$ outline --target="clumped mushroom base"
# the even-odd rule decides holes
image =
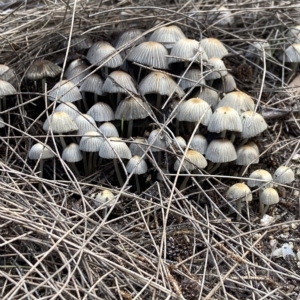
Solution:
[[[299,84],[293,83],[293,90],[289,89],[287,79],[295,65],[285,57],[286,51],[292,44],[299,44],[299,9],[297,1],[245,1],[238,4],[227,1],[227,6],[215,6],[218,1],[135,1],[134,5],[127,1],[53,1],[39,1],[0,3],[1,31],[0,74],[0,80],[10,82],[17,92],[6,97],[6,111],[1,112],[1,125],[0,216],[0,299],[6,299],[186,299],[288,299],[297,300],[300,292],[300,271],[297,253],[300,249],[299,173],[300,160],[296,155],[299,150]],[[115,91],[100,92],[93,89],[85,92],[86,105],[80,98],[62,99],[75,105],[74,115],[85,114],[97,101],[111,107],[109,123],[98,119],[92,130],[106,131],[106,138],[119,136],[128,146],[141,143],[141,147],[135,148],[149,169],[138,177],[141,193],[137,195],[134,171],[125,171],[130,155],[116,162],[124,185],[120,187],[112,160],[91,155],[92,171],[85,175],[82,161],[75,162],[80,176],[75,176],[62,160],[62,147],[57,133],[46,132],[42,128],[44,122],[60,104],[60,100],[45,99],[44,91],[50,93],[54,86],[70,71],[47,78],[47,86],[36,83],[25,75],[33,61],[50,60],[66,71],[73,64],[87,66],[97,75],[97,82],[105,84],[108,74],[118,71],[127,72],[134,80],[121,91],[121,100]],[[179,101],[200,98],[210,104],[213,114],[230,93],[232,97],[247,98],[243,103],[238,103],[237,111],[251,121],[248,111],[257,110],[269,127],[260,134],[226,130],[225,138],[229,140],[234,134],[234,148],[242,147],[243,138],[256,143],[260,161],[245,168],[243,178],[235,177],[242,168],[233,161],[223,163],[210,175],[203,169],[174,171],[173,166],[188,150],[174,138],[179,135],[207,159],[206,148],[223,133],[208,132],[206,119],[177,122],[175,108],[180,106]],[[181,48],[176,58],[169,47],[178,42],[177,37],[164,35],[165,57],[158,70],[144,63],[124,61],[135,44],[148,41],[150,36],[161,27],[178,25],[185,38],[200,46],[200,53],[190,48],[194,56],[186,59]],[[251,187],[253,200],[236,207],[236,200],[225,197],[229,187],[240,182],[247,182],[251,173],[259,168],[268,171],[276,182],[272,183],[279,196],[279,203],[269,207],[267,212],[273,222],[261,226],[257,187]],[[136,96],[151,104],[146,118],[133,120],[132,137],[128,137],[128,122],[124,116],[112,121],[119,101]],[[225,85],[227,78],[214,79],[210,87],[204,77],[211,71],[205,62],[212,57],[219,57],[234,80],[233,91]],[[42,179],[36,162],[29,158],[29,149],[39,141],[50,148],[55,157],[44,162]],[[109,42],[112,46],[121,45],[120,50],[87,56],[100,59],[91,67],[86,57],[94,42]],[[292,167],[295,176],[291,182],[279,183],[284,178],[273,175],[280,166]],[[156,129],[161,130],[160,163],[156,158],[155,146],[148,137]],[[151,71],[163,80],[145,88],[144,95],[139,89],[142,81]],[[292,242],[292,248],[288,257],[272,256],[272,251]],[[94,199],[104,191],[109,191],[113,198],[109,205],[99,205]],[[128,28],[139,29],[130,43],[119,40],[121,34]],[[82,139],[76,132],[63,134],[67,146]],[[184,72],[189,65],[195,72],[205,75],[197,80]],[[206,139],[200,147],[192,137],[193,133]],[[267,49],[249,46],[264,41],[270,44]],[[221,51],[209,48],[220,43],[211,38],[221,41]],[[107,64],[111,54],[115,64]],[[83,74],[75,74],[75,83]],[[71,47],[67,45],[72,32]],[[227,97],[226,106],[233,105]],[[211,54],[205,57],[203,49]],[[236,216],[241,208],[241,218]],[[115,78],[116,84],[123,81]]]

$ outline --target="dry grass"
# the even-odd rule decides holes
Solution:
[[[179,24],[190,37],[199,39],[200,35],[217,37],[229,47],[231,55],[226,60],[226,65],[236,77],[239,88],[251,94],[256,100],[258,111],[295,109],[282,119],[275,118],[268,121],[269,129],[258,141],[261,152],[260,165],[273,172],[281,164],[288,163],[299,148],[299,115],[295,107],[299,104],[298,99],[286,96],[286,73],[278,56],[288,41],[283,33],[291,26],[299,23],[300,8],[296,1],[236,1],[228,6],[235,15],[235,23],[231,27],[222,28],[198,22],[196,27],[190,10],[195,6],[192,2],[178,1],[162,4],[157,1],[118,1],[85,1],[69,2],[44,0],[37,8],[33,1],[20,2],[1,12],[0,61],[15,69],[18,76],[19,105],[9,105],[9,126],[1,137],[0,184],[0,299],[237,299],[298,299],[300,272],[294,260],[276,259],[270,256],[272,249],[269,242],[272,236],[281,245],[285,242],[293,242],[295,253],[300,247],[299,220],[299,179],[291,186],[282,187],[282,202],[270,212],[276,217],[274,223],[266,227],[260,225],[255,201],[245,208],[247,213],[240,223],[234,221],[234,207],[223,197],[228,186],[238,180],[232,176],[227,176],[226,169],[218,175],[198,174],[203,180],[199,183],[194,176],[188,189],[179,192],[177,183],[182,181],[182,175],[173,173],[172,182],[163,171],[164,183],[147,183],[147,189],[139,196],[130,191],[130,176],[121,190],[111,184],[113,174],[110,164],[103,165],[90,177],[76,178],[61,158],[52,135],[45,136],[41,126],[46,114],[38,106],[43,96],[26,83],[23,75],[36,58],[56,59],[60,53],[67,53],[63,65],[64,69],[72,49],[61,49],[60,44],[72,35],[89,35],[95,40],[110,40],[121,29],[136,24],[149,32],[164,23]],[[56,155],[55,163],[46,163],[46,178],[56,178],[56,180],[39,178],[36,164],[28,160],[28,151],[36,139],[52,145]],[[275,57],[258,64],[246,59],[244,55],[250,41],[267,37]],[[95,208],[91,194],[108,187],[119,200],[104,217],[101,207]],[[257,76],[249,82],[240,69],[242,60],[258,70]],[[221,1],[205,0],[200,8],[204,15]],[[167,160],[179,154],[172,146],[166,154]],[[39,193],[37,187],[39,181],[43,182],[44,194]],[[163,125],[161,130],[170,134]]]

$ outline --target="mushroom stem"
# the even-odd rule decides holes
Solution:
[[[261,217],[265,216],[263,215],[266,214],[267,210],[268,210],[270,205],[266,205],[264,208],[263,213],[262,212]]]
[[[225,138],[226,136],[226,130],[225,130],[221,132],[221,138]]]
[[[287,77],[286,83],[290,83],[289,82],[296,73],[297,71],[298,66],[298,62],[294,62],[293,64],[292,62],[292,68],[291,73],[290,71]]]
[[[123,179],[122,179],[120,171],[118,165],[118,159],[116,158],[114,159],[113,160],[115,169],[119,183],[121,187],[124,185]]]
[[[39,176],[41,180],[39,182],[38,187],[39,192],[42,193],[42,183],[41,181],[43,178],[43,174],[44,160],[42,159],[40,159],[39,166]]]
[[[61,144],[61,145],[64,150],[67,146],[66,145],[66,143],[63,136],[61,134],[59,137]]]
[[[259,211],[261,218],[264,214],[265,212],[265,208],[264,205],[260,200],[259,202]],[[259,198],[261,198],[261,195],[263,191],[261,188],[259,191]]]
[[[236,136],[234,133],[231,133],[230,140],[232,143],[233,144],[235,140]]]
[[[117,93],[117,105],[121,102],[122,98],[122,93],[118,92],[120,93]]]
[[[84,172],[87,177],[88,174],[88,170],[87,161],[86,152],[83,152],[83,160],[84,168]]]
[[[189,175],[185,176],[185,177],[180,187],[180,191],[181,190],[185,189],[188,181],[190,177],[190,175]]]
[[[98,101],[98,96],[95,92],[94,97],[94,103],[96,104]]]
[[[176,136],[179,136],[180,135],[179,131],[180,133],[180,128],[179,130],[180,126],[178,119],[176,118],[175,124],[176,130]]]
[[[46,91],[46,86],[47,82],[46,84],[46,78],[43,78],[42,81],[42,94],[44,95]]]
[[[247,166],[245,165],[246,166],[241,166],[241,167],[238,173],[238,177],[241,177],[243,174]]]
[[[75,164],[76,163],[67,162],[67,163],[69,167],[76,176],[77,177],[81,176],[80,175],[78,170]]]
[[[208,171],[207,172],[211,174],[218,169],[221,164],[222,163],[214,163],[212,167],[213,168],[208,169]]]
[[[127,136],[129,139],[132,135],[133,123],[133,119],[130,119],[128,122],[128,125]]]
[[[136,174],[135,173],[135,178],[137,190],[137,193],[140,194],[141,192],[139,181],[138,175]]]
[[[83,91],[82,96],[83,101],[85,112],[89,111],[88,110],[88,107],[86,99],[86,93],[84,92]]]
[[[93,154],[95,153],[91,152],[89,153],[88,166],[88,174],[89,176],[92,172],[93,157]]]
[[[238,199],[236,202],[237,207],[236,208],[238,212],[237,217],[236,215],[236,220],[239,221],[241,221],[241,205],[242,199]]]

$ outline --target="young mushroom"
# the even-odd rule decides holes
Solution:
[[[274,182],[282,184],[288,184],[295,180],[295,175],[292,169],[286,166],[280,166],[275,172],[273,176],[274,180]]]
[[[272,188],[270,187],[263,190],[259,197],[261,207],[262,206],[266,205],[260,213],[260,215],[262,218],[264,214],[265,214],[271,204],[272,205],[277,204],[279,201],[279,196],[277,192],[274,188]]]
[[[75,143],[71,143],[63,150],[62,155],[62,159],[68,163],[68,165],[75,175],[78,177],[80,176],[79,172],[75,164],[77,162],[81,161],[83,158],[82,154],[79,148],[79,145]]]

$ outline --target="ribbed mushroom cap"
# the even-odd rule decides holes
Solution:
[[[0,128],[4,128],[5,127],[5,123],[3,118],[1,116],[0,119]]]
[[[208,87],[202,87],[201,89],[194,94],[193,93],[193,97],[200,98],[202,99],[214,108],[217,106],[220,100],[219,95],[216,91]]]
[[[53,101],[57,98],[60,102],[74,102],[82,99],[82,97],[80,93],[79,88],[71,82],[67,80],[62,80],[62,81],[55,84],[55,85],[49,93],[47,98],[51,101]]]
[[[182,79],[179,84],[180,86],[183,90],[193,87],[205,85],[205,80],[203,74],[199,68],[192,66],[186,73],[184,69],[179,75],[187,79]]]
[[[123,93],[128,94],[128,91],[133,92],[131,93],[137,94],[136,85],[133,78],[127,73],[122,71],[117,70],[109,74],[104,83],[102,88],[103,92],[114,93]]]
[[[38,160],[39,158],[43,159],[47,159],[51,158],[55,156],[53,152],[51,150],[49,146],[44,146],[44,145],[40,143],[35,143],[31,148],[28,155],[29,159],[34,160]]]
[[[205,80],[212,80],[220,78],[226,75],[228,72],[224,63],[221,59],[214,57],[210,58],[209,57],[207,65],[210,71],[205,77]]]
[[[183,137],[179,136],[176,136],[175,139],[174,143],[179,145],[182,149],[186,148],[187,145],[186,142]]]
[[[204,155],[206,152],[208,145],[206,138],[203,135],[197,134],[195,135],[194,135],[191,141],[190,146],[190,147]]]
[[[99,156],[106,159],[114,159],[118,158],[118,156],[121,158],[130,159],[132,156],[130,151],[128,147],[125,142],[123,142],[121,138],[115,137],[110,137],[102,143],[102,144],[99,151]]]
[[[254,147],[248,145],[244,145],[240,147],[239,147],[237,151],[237,157],[236,164],[239,165],[245,166],[249,164],[257,164],[259,161],[259,154],[255,149]]]
[[[27,79],[35,81],[40,80],[47,77],[52,77],[52,78],[60,74],[62,70],[61,67],[58,66],[51,62],[47,60],[40,60],[33,62],[33,63],[28,70],[26,74]]]
[[[98,102],[92,106],[88,111],[87,114],[91,116],[95,121],[100,122],[110,121],[115,119],[115,115],[111,107],[107,104],[103,102]]]
[[[229,93],[236,90],[237,88],[237,86],[234,77],[229,73],[227,73],[222,79],[221,78],[219,82],[215,87],[216,89],[222,91],[226,93]]]
[[[137,155],[135,155],[131,157],[126,166],[126,169],[128,174],[131,173],[139,175],[146,173],[148,169],[147,165],[144,159],[141,159],[141,157]]]
[[[62,157],[63,160],[72,163],[74,163],[82,160],[83,158],[82,154],[79,148],[79,145],[75,143],[71,143],[63,150]]]
[[[70,81],[75,85],[79,87],[83,84],[83,78],[87,77],[90,74],[91,70],[92,69],[87,69],[87,66],[84,64],[82,64],[76,67],[71,70],[70,71],[66,77],[66,79]]]
[[[251,191],[248,186],[244,183],[236,183],[230,187],[226,193],[226,197],[233,200],[236,199],[240,199],[243,201],[252,201],[252,195]]]
[[[93,202],[96,207],[98,207],[102,205],[104,205],[104,207],[110,207],[114,206],[117,202],[117,201],[113,193],[108,190],[104,190],[97,194]]]
[[[87,68],[88,66],[85,61],[86,60],[84,60],[80,58],[73,60],[68,66],[65,70],[64,75],[64,77],[68,77],[70,73],[71,73],[73,69],[81,65],[83,65]]]
[[[171,49],[177,41],[186,37],[182,31],[178,26],[174,25],[169,25],[171,26],[164,26],[159,28],[153,32],[149,39],[149,41],[153,41],[158,42],[165,46],[167,49]]]
[[[199,122],[197,121],[201,120],[201,124],[207,126],[212,115],[212,111],[208,103],[203,100],[200,98],[192,98],[188,100],[183,102],[182,103],[178,109],[178,113],[175,117],[180,121]]]
[[[243,113],[242,113],[241,117],[243,129],[242,130],[241,137],[244,138],[248,138],[253,137],[261,133],[265,130],[267,129],[267,124],[264,119],[261,115],[253,111],[247,111]]]
[[[240,117],[238,113],[235,109],[232,108],[227,106],[225,106],[217,108],[210,119],[208,126],[208,131],[212,132],[216,132],[219,133],[225,130],[240,132],[242,131],[242,123]]]
[[[78,115],[74,120],[78,128],[78,135],[83,135],[87,132],[90,131],[94,131],[98,128],[97,127],[95,120],[91,116],[86,114],[81,114],[83,115]]]
[[[140,83],[138,87],[139,92],[143,95],[149,94],[154,93],[152,94],[157,94],[170,96],[172,92],[173,92],[177,93],[179,97],[183,97],[185,94],[184,92],[169,75],[159,72],[155,71],[150,73],[146,76],[143,79]]]
[[[103,82],[101,78],[98,74],[94,73],[94,74],[89,75],[82,83],[80,87],[80,91],[83,92],[90,92],[100,96],[103,95],[102,86],[103,88]]]
[[[148,140],[147,140],[149,145],[153,144],[152,145],[151,150],[153,152],[157,152],[162,151],[162,149],[166,149],[167,145],[166,139],[164,134],[160,133],[160,129],[153,129],[149,135]],[[159,149],[160,147],[161,149]]]
[[[0,80],[0,97],[3,96],[16,94],[17,92],[13,85],[10,83],[3,80]]]
[[[279,201],[279,196],[277,192],[274,188],[267,188],[263,190],[263,191],[260,195],[260,202],[264,204],[265,205],[273,205],[278,203]]]
[[[102,136],[99,132],[95,131],[88,131],[81,138],[79,146],[80,150],[87,152],[99,152],[101,144],[105,141],[104,140]]]
[[[47,118],[45,122],[44,121],[43,130],[48,132],[51,128],[54,133],[65,133],[74,131],[78,131],[78,127],[74,121],[71,116],[70,117],[67,113],[60,111],[62,112],[55,112]]]
[[[70,45],[70,51],[73,53],[78,52],[78,51],[90,48],[92,45],[92,41],[90,37],[88,36],[74,36],[71,38]],[[61,48],[65,48],[68,46],[69,40],[70,39],[67,39],[60,44]]]
[[[265,40],[261,39],[258,40],[250,44],[245,55],[245,57],[252,58],[258,57],[262,59],[264,55],[266,58],[266,59],[272,55],[271,48],[270,44]]]
[[[130,151],[131,151],[132,155],[136,155],[142,157],[147,149],[149,145],[148,144],[147,140],[144,138],[135,138],[131,143],[129,147]],[[144,158],[146,157],[145,155]]]
[[[200,44],[204,50],[207,55],[208,59],[209,58],[215,57],[221,59],[228,54],[228,52],[222,42],[215,38],[209,37],[211,38],[205,38],[200,41]]]
[[[212,25],[222,27],[225,26],[232,25],[234,21],[234,18],[230,10],[224,6],[223,5],[219,6],[218,4],[218,6],[214,8],[210,11],[208,12],[208,16],[207,21],[208,19],[209,24],[214,24]]]
[[[93,44],[88,51],[87,56],[86,56],[88,61],[93,65],[99,66],[102,65],[103,67],[116,68],[122,65],[123,61],[121,56],[119,55],[121,54],[116,53],[116,50],[110,43],[102,41],[100,41]]]
[[[300,43],[295,43],[288,47],[285,51],[285,61],[288,62],[292,62],[292,63],[296,62],[300,62]]]
[[[143,34],[142,31],[136,28],[130,28],[118,36],[114,42],[113,41],[113,46],[117,49],[127,44],[128,44],[128,47],[125,49],[133,47],[134,45],[142,43],[146,41],[146,38],[141,34]],[[136,39],[138,39],[134,42],[132,41]]]
[[[175,43],[171,51],[170,56],[168,59],[169,64],[185,61],[189,61],[194,60],[194,62],[202,63],[200,62],[205,61],[209,60],[204,50],[198,41],[191,39],[184,38]]]
[[[74,119],[80,114],[79,110],[78,109],[73,103],[69,102],[65,102],[60,104],[55,108],[55,112],[59,112],[61,111],[66,113]]]
[[[223,163],[232,161],[236,160],[237,156],[234,146],[233,146],[232,142],[226,139],[216,139],[218,140],[213,140],[208,146],[206,152],[206,159],[207,159],[214,163]]]
[[[250,179],[247,181],[247,185],[251,187],[256,187],[254,186],[260,187],[264,185],[268,182],[270,182],[273,180],[271,175],[268,171],[261,169],[257,169],[259,170],[256,170],[250,174],[249,178],[250,178],[255,180],[251,180]],[[254,179],[258,179],[259,180],[256,180]]]
[[[282,184],[286,184],[290,183],[295,180],[295,176],[293,170],[290,168],[286,166],[279,166],[281,167],[277,168],[273,176],[274,180],[274,182]]]
[[[246,111],[254,110],[255,107],[254,102],[246,93],[239,91],[235,91],[227,94],[219,103],[217,107],[225,106],[229,106],[233,108],[240,114],[241,114]]]
[[[5,65],[1,64],[0,65],[0,80],[3,80],[10,83],[16,88],[18,87],[19,83],[18,84],[19,79],[17,75],[14,70]]]
[[[181,171],[185,171],[185,168],[189,171],[195,170],[197,168],[203,169],[204,168],[207,166],[207,162],[203,155],[199,152],[194,150],[188,150],[186,153]],[[177,171],[178,171],[181,161],[180,157],[179,159],[178,157],[174,165],[174,170]]]
[[[156,42],[151,41],[147,41],[142,43],[137,46],[128,54],[127,58],[130,62],[131,61],[145,65],[151,67],[159,69],[168,69],[167,57],[168,53],[167,49],[161,44]]]
[[[117,107],[116,110],[115,115],[115,119],[133,120],[138,119],[143,119],[151,115],[152,111],[151,107],[148,104],[138,97],[133,97],[129,96],[121,101]]]
[[[109,137],[119,137],[119,134],[117,129],[114,124],[113,124],[109,122],[104,122],[104,123],[100,125],[99,130],[104,136]]]
[[[257,152],[259,155],[259,149],[257,145],[257,144],[252,141],[248,141],[245,145],[253,147]]]

